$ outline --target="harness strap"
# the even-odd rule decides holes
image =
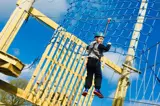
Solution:
[[[94,43],[93,46],[89,52],[88,55],[90,55],[93,50],[93,52],[99,59],[101,59],[101,57],[98,53],[94,51],[94,46],[95,48],[96,43]]]

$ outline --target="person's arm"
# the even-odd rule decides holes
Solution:
[[[104,44],[99,44],[98,49],[99,49],[105,52],[109,51],[111,47],[111,44],[107,44],[107,46],[102,45]]]

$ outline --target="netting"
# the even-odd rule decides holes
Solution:
[[[96,32],[100,31],[104,32],[108,18],[111,18],[112,20],[108,26],[107,32],[106,34],[106,38],[104,42],[108,41],[112,42],[114,47],[120,47],[124,49],[126,52],[128,49],[129,45],[133,31],[136,31],[134,27],[136,22],[137,22],[137,17],[142,15],[139,12],[141,1],[137,1],[115,0],[82,0],[84,1],[80,0],[79,1],[75,0],[76,1],[71,2],[67,13],[65,16],[65,18],[62,23],[62,26],[68,30],[66,31],[73,33],[87,43],[93,40],[94,34]],[[141,37],[139,40],[139,45],[143,45],[142,48],[145,46],[149,36],[150,36],[152,30],[156,19],[149,19],[158,17],[159,13],[154,7],[158,6],[157,5],[156,1],[149,1],[149,3],[146,1],[149,5],[147,9],[147,11],[146,16],[141,16],[146,18],[145,19],[143,25],[143,30],[140,31],[141,35]],[[115,48],[111,51],[115,51],[117,52]],[[141,10],[145,10],[145,7],[144,9]]]
[[[132,83],[129,90],[128,96],[132,99],[138,100],[150,103],[159,104],[160,106],[159,101],[160,101],[159,98],[160,94],[159,87],[160,80],[159,79],[160,63],[159,59],[160,57],[159,53],[160,51],[160,47],[159,49],[160,41],[153,46],[149,48],[140,55],[138,59],[137,57],[135,60],[135,64],[136,64],[138,69],[142,71],[142,75],[138,75],[136,76],[136,80],[132,80],[131,78]],[[135,106],[139,105],[141,104],[134,103]],[[132,91],[134,88],[134,92]],[[151,106],[150,104],[149,106]]]
[[[140,75],[132,73],[130,79],[131,84],[127,93],[126,99],[131,103],[126,105],[133,105],[137,106],[138,105],[142,106],[142,104],[147,103],[151,103],[145,105],[153,105],[152,101],[153,102],[159,104],[159,96],[160,96],[157,82],[159,74],[159,57],[158,53],[160,49],[159,48],[159,43],[152,47],[151,46],[160,40],[159,38],[153,40],[153,36],[155,39],[155,31],[153,34],[153,29],[155,28],[156,20],[160,20],[159,19],[160,8],[159,10],[160,2],[157,0],[72,0],[66,14],[64,19],[61,23],[60,28],[61,26],[66,29],[66,31],[71,33],[75,35],[82,40],[88,44],[94,39],[94,34],[97,32],[105,32],[106,29],[104,44],[108,42],[112,42],[112,47],[110,51],[117,57],[111,58],[116,64],[121,65],[124,61],[125,56],[130,55],[127,52],[129,48],[134,49],[135,53],[134,58],[134,62],[133,66],[140,70],[141,70],[142,74]],[[138,45],[136,48],[136,43],[133,47],[129,47],[129,45],[131,40],[138,41]],[[107,88],[108,92],[116,88],[115,84],[110,84]],[[112,77],[109,77],[108,82],[112,82],[113,77],[117,77],[113,71]],[[138,33],[139,33],[137,38],[133,39],[132,38],[133,33]],[[141,24],[142,26],[137,28],[135,24]],[[106,93],[106,98],[109,97],[109,93]],[[152,41],[149,40],[150,36],[152,36]],[[110,17],[112,21],[108,22],[108,20]],[[111,102],[107,102],[102,104],[104,105]],[[116,61],[115,58],[119,58]],[[110,56],[112,54],[107,54],[108,55]]]

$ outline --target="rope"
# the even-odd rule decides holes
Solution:
[[[128,102],[136,103],[149,105],[160,106],[160,104],[152,103],[140,101],[132,100],[128,100],[126,99],[123,101]],[[106,99],[112,99],[112,100],[117,98],[108,97],[110,96],[106,96],[102,99],[108,98]]]
[[[153,89],[149,98],[149,101],[151,97],[154,93],[154,90],[156,85],[156,81],[154,81],[153,88]],[[160,67],[158,73],[157,75],[159,75],[160,69]]]
[[[24,69],[30,69],[41,59],[38,57],[33,60],[33,62],[27,67],[22,69],[26,70]]]
[[[137,100],[140,93],[140,91],[142,87],[142,85],[145,79],[147,69],[147,65],[148,63],[145,64],[145,69],[141,83],[139,88],[138,93],[135,98],[135,100]],[[148,51],[147,58],[148,61],[150,51]]]

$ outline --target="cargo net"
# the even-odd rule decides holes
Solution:
[[[104,43],[110,42],[112,43],[112,47],[108,54],[106,52],[105,56],[112,60],[115,63],[120,66],[124,63],[126,56],[131,54],[127,54],[128,49],[131,48],[135,50],[134,61],[133,66],[143,73],[140,75],[133,73],[131,73],[130,81],[131,83],[128,90],[125,101],[126,106],[138,105],[142,106],[142,104],[149,105],[155,105],[160,102],[159,97],[159,86],[157,81],[158,79],[160,69],[159,68],[159,61],[158,57],[159,47],[158,38],[157,41],[153,41],[157,44],[153,46],[148,45],[150,36],[153,36],[153,30],[157,21],[160,19],[159,16],[160,10],[158,6],[160,5],[159,0],[72,0],[65,16],[64,20],[61,22],[60,27],[64,27],[66,31],[71,33],[71,34],[75,35],[83,41],[88,44],[94,40],[94,36],[96,32],[104,32],[105,36]],[[120,76],[116,74],[113,70],[110,72],[107,66],[105,68],[107,72],[104,71],[103,75],[108,74],[112,72],[112,75],[107,75],[108,86],[103,89],[107,89],[107,93],[104,93],[105,97],[100,103],[100,105],[105,105],[109,103],[112,104],[109,99],[113,100],[114,98],[113,94],[117,86],[118,79]],[[136,48],[136,44],[130,48],[129,46],[131,40],[135,40],[138,42],[138,46]],[[132,39],[133,33],[139,33],[138,38]],[[136,27],[137,24],[141,25],[141,27]],[[117,79],[115,83],[112,79]],[[94,103],[96,104],[95,101],[99,101],[95,99]]]

